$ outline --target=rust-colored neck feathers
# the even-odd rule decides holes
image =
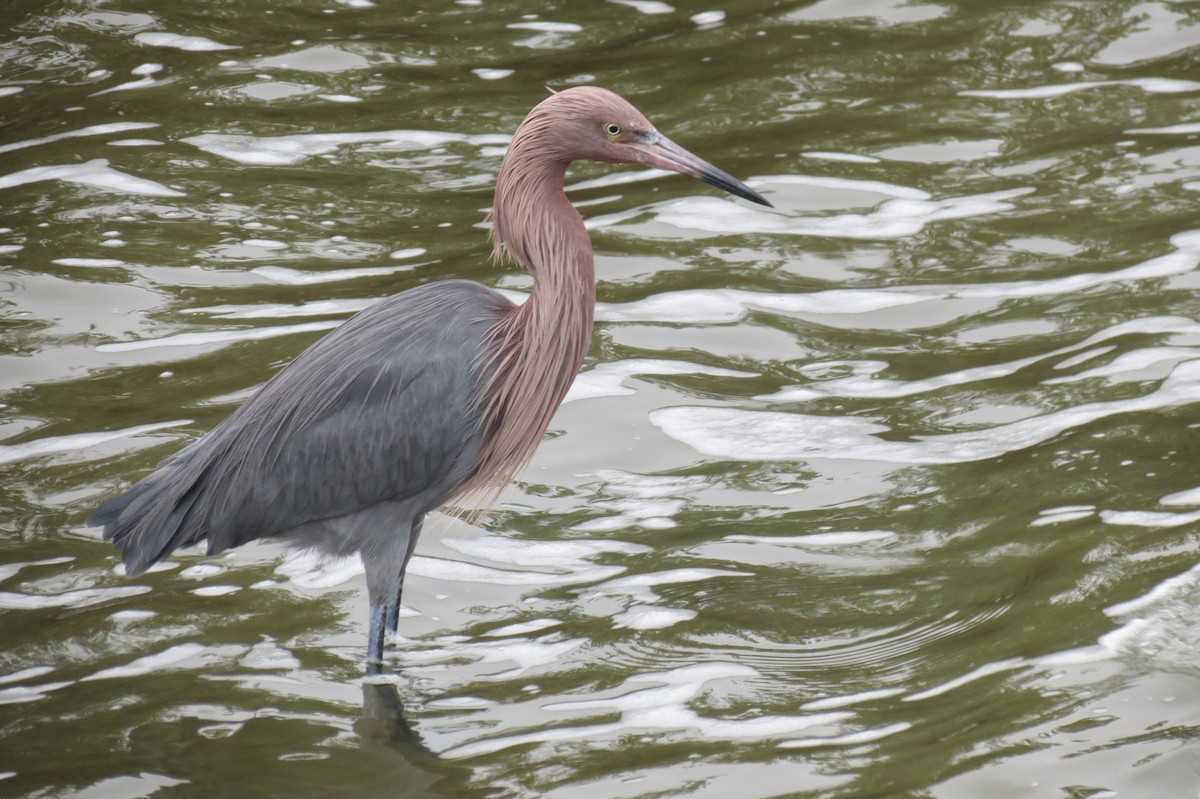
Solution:
[[[488,505],[534,453],[552,417],[582,364],[591,338],[595,298],[593,250],[581,217],[563,194],[564,171],[576,156],[564,148],[561,111],[550,100],[536,107],[517,130],[500,169],[491,217],[495,258],[511,257],[533,274],[534,287],[526,302],[507,313],[495,325],[485,370],[489,380],[484,394],[486,441],[475,470],[462,492]]]

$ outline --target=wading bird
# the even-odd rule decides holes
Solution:
[[[303,352],[217,427],[167,460],[127,492],[103,505],[90,518],[120,550],[128,575],[137,575],[177,548],[206,540],[210,556],[258,538],[275,537],[338,556],[358,552],[365,568],[370,608],[367,671],[380,670],[386,636],[396,631],[405,571],[426,514],[451,500],[487,506],[532,455],[583,360],[591,336],[595,296],[593,249],[581,217],[564,194],[564,174],[571,161],[584,160],[654,167],[689,175],[745,199],[770,206],[757,192],[663,137],[640,112],[617,94],[595,87],[575,87],[551,95],[531,111],[514,134],[499,171],[491,216],[494,256],[511,258],[531,272],[535,286],[521,306],[482,284],[460,280],[437,281],[399,293],[361,312]]]

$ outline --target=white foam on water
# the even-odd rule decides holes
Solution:
[[[145,138],[129,138],[127,139],[120,139],[107,142],[108,146],[135,147],[158,146],[164,145],[164,141]]]
[[[782,536],[778,537],[766,536],[744,535],[739,534],[724,536],[722,540],[741,543],[757,543],[780,546],[818,546],[823,547],[852,545],[896,538],[894,531],[853,531],[822,533],[793,537]]]
[[[127,263],[119,259],[97,258],[56,258],[50,262],[63,266],[91,268],[106,268],[123,266]]]
[[[156,773],[143,771],[137,776],[128,775],[105,778],[72,791],[71,795],[77,799],[108,799],[112,797],[122,797],[122,799],[145,799],[163,789],[190,783],[190,780],[175,779]]]
[[[17,252],[23,249],[25,245],[9,244],[7,245],[0,245],[0,254],[7,254]]]
[[[4,675],[0,675],[0,685],[32,679],[45,675],[54,671],[54,667],[48,666],[38,666],[23,669]]]
[[[1127,619],[1120,627],[1100,637],[1097,645],[1049,656],[1041,661],[1052,665],[1062,662],[1091,662],[1113,658],[1132,659],[1155,671],[1196,673],[1195,653],[1200,644],[1200,626],[1197,622],[1197,609],[1200,605],[1200,564],[1187,571],[1163,581],[1141,597],[1114,605],[1104,610],[1107,616]]]
[[[1039,511],[1039,515],[1056,515],[1065,513],[1082,512],[1091,512],[1095,511],[1095,505],[1084,505],[1072,505],[1050,508]]]
[[[33,167],[0,177],[0,189],[9,188],[41,181],[54,180],[122,193],[164,197],[183,197],[184,193],[169,188],[157,182],[132,176],[109,167],[107,159],[94,159],[81,164],[68,164]]]
[[[701,12],[691,16],[690,19],[697,25],[703,27],[713,26],[725,21],[726,16],[724,11],[717,10],[711,11]]]
[[[336,282],[374,276],[389,275],[410,269],[412,265],[404,264],[392,266],[337,269],[320,272],[301,271],[275,265],[255,267],[251,272],[274,282],[291,285],[309,285]]]
[[[0,97],[12,96],[20,93],[24,90],[25,86],[13,86],[0,86]]]
[[[162,338],[110,343],[97,345],[95,349],[100,352],[126,352],[169,347],[202,346],[235,342],[258,340],[301,333],[327,330],[340,326],[341,320],[335,320],[237,330],[196,332],[169,335]]]
[[[816,176],[792,174],[763,176],[752,180],[753,185],[798,185],[837,190],[861,192],[871,194],[876,194],[891,198],[923,201],[932,200],[933,196],[925,191],[911,187],[881,181],[827,176]],[[872,161],[877,162],[881,159],[873,158]]]
[[[500,69],[478,68],[471,70],[473,74],[484,80],[490,81],[503,79],[513,74],[515,70],[509,69]]]
[[[964,298],[998,300],[1032,298],[1077,292],[1108,285],[1180,275],[1194,271],[1200,263],[1200,230],[1173,235],[1170,240],[1176,251],[1114,272],[1077,274],[1061,278],[962,285],[923,286],[919,288],[869,289],[834,289],[802,294],[773,294],[740,290],[688,290],[658,294],[625,304],[596,303],[596,320],[606,322],[649,322],[717,324],[741,321],[752,309],[791,314],[864,314],[928,301]],[[845,382],[825,381],[821,386],[842,386],[847,391],[863,391],[859,396],[900,396],[950,385],[1008,375],[1042,358],[1071,353],[1121,335],[1140,333],[1197,333],[1200,324],[1184,317],[1147,317],[1115,325],[1079,343],[1039,356],[967,370],[933,378],[926,382],[899,383],[846,378]],[[785,400],[811,398],[806,392],[815,388],[788,389],[770,398]]]
[[[1105,510],[1100,513],[1101,518],[1106,524],[1154,528],[1171,528],[1191,524],[1200,519],[1200,511],[1189,513],[1178,513],[1143,511],[1123,511]]]
[[[1200,90],[1200,83],[1183,80],[1156,78],[1133,78],[1129,79],[1098,81],[1085,81],[1063,84],[1052,84],[1021,89],[983,90],[969,90],[957,92],[961,96],[967,96],[1000,99],[1043,99],[1057,97],[1076,92],[1096,88],[1114,86],[1133,86],[1151,94],[1162,94],[1190,92]]]
[[[65,452],[77,452],[118,439],[142,435],[156,431],[190,424],[192,420],[177,420],[132,427],[119,430],[48,437],[20,444],[5,445],[0,443],[0,464],[43,455]]]
[[[81,681],[134,677],[174,668],[184,668],[183,664],[190,660],[195,661],[189,668],[198,668],[205,664],[198,658],[209,649],[199,643],[187,643],[173,646],[159,653],[138,658],[124,665],[100,670],[90,675],[83,677]]]
[[[1037,518],[1029,523],[1030,527],[1048,526],[1077,520],[1090,517],[1095,514],[1095,510],[1079,510],[1075,511],[1068,511],[1056,513],[1044,513]]]
[[[531,21],[527,22],[510,23],[506,27],[510,29],[527,30],[550,33],[575,33],[583,30],[582,26],[572,23],[568,23],[548,21]]]
[[[78,129],[36,138],[0,145],[0,153],[4,153],[72,138],[107,135],[121,133],[128,131],[158,127],[160,123],[144,122],[118,122],[93,125]]]
[[[571,530],[589,532],[609,532],[634,526],[647,527],[651,529],[665,529],[675,526],[672,517],[681,511],[685,504],[684,500],[672,499],[652,501],[642,498],[624,498],[590,502],[590,506],[615,511],[614,515],[587,520],[571,526]]]
[[[65,681],[29,686],[16,686],[0,690],[0,705],[24,703],[44,699],[49,693],[74,684],[73,682]]]
[[[697,197],[678,200],[663,206],[656,214],[657,221],[685,230],[715,234],[749,234],[754,233],[868,240],[892,240],[917,235],[927,226],[938,221],[967,218],[1006,212],[1015,208],[1009,201],[1033,191],[1031,187],[989,193],[933,200],[909,198],[887,200],[867,214],[849,213],[810,217],[790,216],[780,213],[769,213],[721,198]],[[769,179],[754,181],[755,185],[766,183]]]
[[[320,300],[294,305],[285,304],[231,305],[213,306],[181,310],[184,314],[205,314],[224,319],[289,318],[310,316],[345,315],[356,313],[380,301],[377,297],[361,299]]]
[[[496,681],[513,679],[545,666],[562,665],[567,654],[581,647],[586,643],[585,639],[552,640],[553,636],[549,635],[536,640],[517,638],[483,642],[463,642],[456,640],[445,640],[443,646],[425,649],[408,649],[402,654],[407,670],[418,672],[432,668],[441,669],[441,664],[467,658],[479,665],[499,664],[512,667],[482,675],[483,680]]]
[[[803,710],[824,710],[851,706],[899,695],[906,691],[902,688],[894,688],[890,689],[880,689],[810,701],[799,706]]]
[[[610,578],[626,570],[624,566],[595,564],[589,559],[603,553],[639,554],[649,551],[649,547],[616,540],[593,540],[585,539],[561,541],[516,540],[494,535],[470,539],[442,539],[444,545],[471,557],[529,570],[495,569],[472,564],[428,558],[414,557],[413,562],[426,576],[469,581],[474,579],[502,585],[555,586],[593,582]]]
[[[918,701],[942,695],[984,677],[1016,669],[1028,663],[1024,658],[1015,657],[983,665],[966,674],[929,689],[903,697],[901,701],[909,702]]]
[[[624,596],[643,604],[653,604],[662,598],[652,590],[655,586],[696,582],[722,577],[750,577],[750,573],[727,570],[703,568],[682,568],[670,570],[639,574],[613,579],[588,589],[583,595],[584,599],[606,596]]]
[[[576,376],[562,403],[604,397],[636,394],[636,389],[624,385],[625,379],[643,375],[681,375],[690,374],[726,377],[757,377],[754,373],[676,361],[652,359],[629,359],[602,363]]]
[[[914,304],[935,298],[935,295],[870,289],[858,290],[835,289],[802,294],[781,294],[726,289],[722,290],[685,290],[659,294],[624,304],[596,303],[596,320],[604,322],[651,322],[717,324],[739,321],[754,309],[794,314],[854,314],[867,313]]]
[[[272,137],[259,137],[237,134],[204,134],[180,139],[204,151],[242,164],[277,166],[296,164],[308,158],[332,153],[345,145],[380,145],[388,151],[413,151],[434,149],[455,142],[463,142],[477,145],[506,144],[509,137],[490,134],[476,135],[417,130],[394,130],[390,131],[326,134],[295,134]]]
[[[493,707],[497,705],[495,701],[473,696],[435,698],[425,702],[424,707],[432,709],[463,710],[475,710]]]
[[[780,743],[778,747],[791,749],[804,748],[812,748],[826,746],[852,746],[870,743],[907,730],[911,728],[912,724],[908,722],[899,722],[885,727],[837,736],[786,740]]]
[[[66,607],[71,608],[81,608],[122,598],[135,596],[151,592],[151,587],[142,585],[133,585],[108,588],[81,589],[55,594],[27,594],[12,592],[0,592],[0,609],[17,610],[29,610]]]
[[[919,380],[891,380],[874,376],[888,365],[881,361],[850,361],[854,375],[801,386],[790,386],[772,394],[755,397],[775,402],[793,402],[820,397],[895,397],[910,396],[945,388],[1009,376],[1040,361],[1084,350],[1079,356],[1061,361],[1055,368],[1068,368],[1110,352],[1114,347],[1096,348],[1097,344],[1122,336],[1175,334],[1200,335],[1200,324],[1183,317],[1148,317],[1114,325],[1087,337],[1084,341],[1040,355],[953,372]],[[946,298],[957,296],[1013,299],[1041,294],[1063,293],[1113,283],[1180,274],[1193,270],[1198,263],[1192,239],[1179,241],[1185,246],[1178,252],[1108,274],[1076,275],[1059,281],[996,283],[982,287],[948,288]],[[1110,377],[1170,361],[1191,360],[1200,354],[1200,350],[1179,347],[1146,348],[1123,355],[1112,363],[1076,376],[1047,379],[1045,383],[1066,383],[1090,377]]]
[[[1200,506],[1200,487],[1190,489],[1170,494],[1163,497],[1159,500],[1160,504],[1168,506]]]
[[[999,378],[1013,374],[1047,356],[1032,356],[1008,362],[968,368],[958,371],[911,381],[901,381],[875,376],[888,366],[884,361],[862,361],[817,363],[810,366],[848,366],[854,371],[852,375],[796,386],[787,386],[772,394],[757,395],[755,399],[773,402],[789,402],[804,401],[825,397],[883,397],[894,398],[932,392],[949,387]]]
[[[673,13],[675,9],[666,3],[659,0],[608,0],[615,4],[628,6],[633,8],[641,13],[648,15],[656,15]]]
[[[361,561],[357,556],[333,557],[324,555],[314,550],[293,550],[289,549],[282,560],[275,568],[275,573],[288,578],[289,582],[305,588],[318,589],[325,589],[340,585],[364,573]]]
[[[1188,135],[1200,133],[1200,122],[1194,123],[1186,123],[1170,126],[1150,128],[1140,128],[1130,129],[1124,132],[1130,134],[1173,135]]]
[[[122,610],[111,613],[110,617],[113,621],[125,623],[130,622],[143,621],[154,617],[158,615],[156,612],[147,610]]]
[[[540,572],[499,569],[466,562],[417,555],[413,557],[408,568],[408,573],[430,578],[456,582],[516,586],[537,586],[560,585],[601,578],[612,571],[621,572],[622,567],[593,567],[592,572],[581,577],[579,573],[551,574]]]
[[[165,47],[188,51],[213,51],[241,49],[237,46],[220,43],[204,37],[184,35],[162,32],[142,32],[134,35],[133,39],[140,44],[159,47]]]
[[[635,605],[613,617],[613,627],[618,628],[624,628],[638,630],[662,629],[683,622],[692,620],[698,615],[696,611],[687,609],[663,608],[645,605]]]
[[[253,646],[239,661],[242,666],[257,670],[298,670],[301,666],[301,662],[289,651],[281,647],[273,641],[264,641]]]
[[[487,558],[497,562],[528,566],[555,567],[566,569],[591,566],[586,559],[604,553],[617,553],[631,555],[649,553],[652,548],[644,545],[609,539],[586,539],[545,541],[509,539],[495,534],[471,539],[448,539],[444,541],[446,545],[465,554]]]
[[[935,19],[949,13],[950,9],[945,6],[929,3],[914,3],[903,0],[819,0],[817,2],[786,14],[785,19],[792,21],[810,21],[814,22],[860,18],[869,19],[875,24],[886,25],[909,24]]]
[[[1044,380],[1044,384],[1063,384],[1097,378],[1104,378],[1111,383],[1123,382],[1122,376],[1126,376],[1124,380],[1145,380],[1136,373],[1155,366],[1172,365],[1181,361],[1200,358],[1200,350],[1184,347],[1163,346],[1141,349],[1122,353],[1108,363],[1075,374]]]
[[[544,618],[505,625],[482,634],[486,637],[502,637],[522,635],[561,625],[561,620],[552,618]]]
[[[1109,660],[1114,657],[1114,652],[1099,645],[1092,645],[1072,649],[1039,657],[1030,661],[1033,664],[1045,667],[1056,667],[1089,664]]]
[[[675,475],[647,475],[614,469],[602,469],[594,473],[597,478],[603,481],[605,489],[627,497],[642,498],[650,498],[688,496],[710,485],[709,481],[704,477]]]
[[[129,81],[101,90],[92,93],[88,96],[92,97],[104,95],[109,93],[134,90],[157,85],[159,83],[154,78],[147,76],[135,80]]]
[[[0,564],[0,583],[8,579],[23,569],[31,566],[56,565],[72,562],[75,557],[67,556],[39,560],[35,561],[15,562]]]
[[[222,566],[214,564],[198,564],[185,568],[179,572],[179,576],[188,579],[203,579],[223,573],[228,570]]]
[[[650,421],[668,436],[688,445],[703,455],[739,461],[783,461],[812,459],[861,460],[902,464],[946,464],[982,461],[1034,446],[1070,430],[1118,414],[1153,410],[1195,403],[1200,396],[1200,361],[1188,361],[1178,364],[1157,390],[1143,396],[1113,401],[1088,403],[983,429],[927,436],[911,441],[888,440],[877,434],[890,432],[887,426],[859,417],[834,417],[729,408],[685,406],[656,409],[649,414]]]
[[[1192,591],[1200,584],[1200,563],[1187,571],[1163,581],[1141,597],[1113,605],[1104,610],[1105,614],[1111,617],[1123,617],[1144,611]]]
[[[1154,632],[1155,622],[1146,618],[1134,618],[1118,628],[1100,637],[1098,648],[1105,658],[1119,657],[1122,653],[1131,653],[1137,649],[1140,639],[1147,637]],[[1093,646],[1092,650],[1098,649]]]
[[[271,250],[284,249],[288,247],[287,243],[282,241],[267,239],[261,239],[251,238],[240,242],[245,246]]]
[[[632,734],[639,731],[691,732],[705,739],[723,741],[770,739],[818,726],[835,723],[849,717],[850,713],[830,713],[801,716],[764,715],[756,718],[722,719],[701,716],[686,705],[712,681],[760,676],[753,668],[728,663],[712,662],[682,667],[668,671],[635,675],[626,680],[614,697],[551,703],[542,708],[549,711],[596,711],[602,713],[620,712],[620,720],[613,723],[568,727],[557,727],[512,735],[480,739],[453,747],[441,753],[443,757],[455,759],[492,753],[527,744],[572,741],[596,742],[596,739]]]
[[[854,163],[880,163],[881,159],[876,157],[857,154],[835,152],[819,151],[810,151],[801,153],[802,157],[815,159]]]
[[[192,594],[202,597],[215,597],[229,595],[240,591],[243,587],[235,585],[213,585],[209,586],[205,586],[191,590]]]

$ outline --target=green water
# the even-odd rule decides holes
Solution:
[[[0,796],[44,797],[382,796],[397,797],[1186,797],[1200,792],[1200,570],[1194,571],[1200,528],[1200,224],[1200,13],[1195,3],[828,0],[817,3],[255,3],[78,2],[18,3],[0,50]],[[530,467],[486,525],[431,519],[412,567],[388,684],[361,684],[367,601],[361,573],[260,543],[214,559],[180,552],[166,569],[127,580],[86,514],[209,428],[320,334],[375,299],[435,279],[468,278],[520,293],[529,278],[490,264],[483,221],[506,137],[547,90],[587,82],[622,92],[674,140],[750,183],[777,206],[763,211],[683,178],[581,164],[568,177],[597,247],[598,321],[584,374]]]

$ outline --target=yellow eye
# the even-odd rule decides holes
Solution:
[[[621,133],[621,128],[618,124],[612,123],[608,123],[603,126],[604,132],[611,138],[617,138]]]

